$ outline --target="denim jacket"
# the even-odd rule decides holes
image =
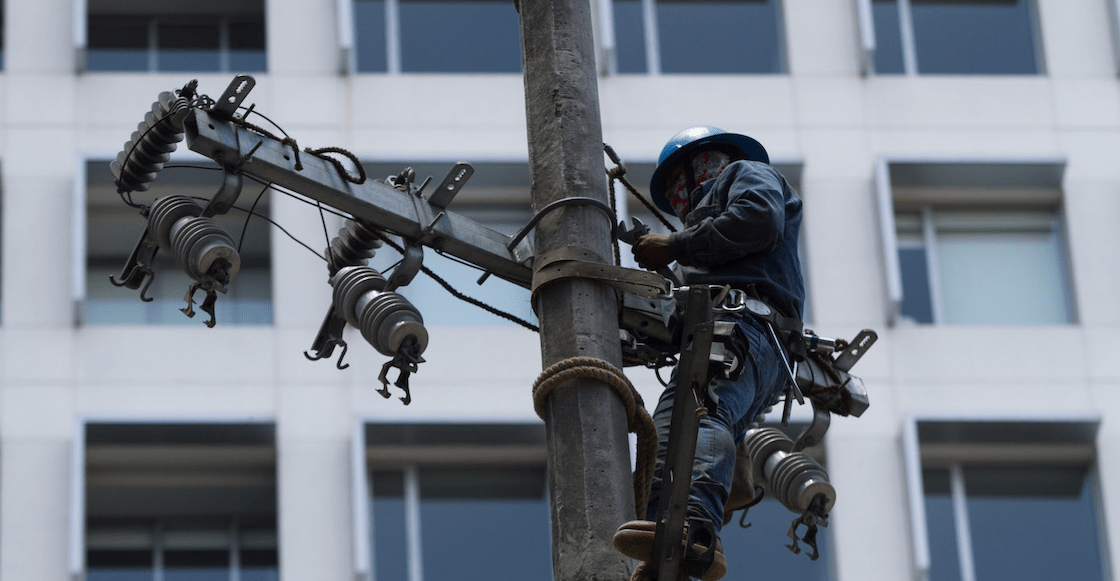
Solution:
[[[686,228],[669,236],[685,284],[728,284],[735,288],[745,289],[751,285],[766,300],[789,316],[802,317],[805,294],[798,251],[800,226],[802,218],[802,201],[783,176],[769,164],[751,161],[735,161],[716,178],[703,183],[690,194],[691,210],[683,219]]]

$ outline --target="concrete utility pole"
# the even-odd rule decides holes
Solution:
[[[627,576],[626,559],[612,548],[611,537],[620,523],[632,519],[633,503],[625,409],[619,397],[604,382],[579,378],[555,389],[549,397],[546,417],[555,581],[624,580]],[[533,0],[520,2],[520,15],[533,206],[536,211],[563,198],[588,197],[607,202],[590,5],[588,0]],[[585,280],[571,279],[554,282],[539,289],[534,303],[539,317],[543,363],[545,367],[571,357],[595,357],[622,368],[615,294],[609,287]],[[609,221],[601,210],[586,206],[566,206],[548,214],[535,229],[536,256],[570,246],[590,254],[587,260],[613,263]]]

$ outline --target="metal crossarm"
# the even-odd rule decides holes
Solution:
[[[190,149],[237,171],[306,196],[416,243],[431,247],[476,265],[501,278],[527,288],[532,284],[532,248],[527,240],[508,248],[512,237],[488,228],[474,221],[431,203],[422,196],[403,192],[383,183],[370,180],[357,184],[347,182],[330,161],[306,152],[298,152],[282,141],[260,134],[233,122],[220,119],[202,110],[193,109],[185,120],[188,145]]]

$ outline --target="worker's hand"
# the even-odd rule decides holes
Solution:
[[[670,244],[669,237],[663,234],[648,234],[639,238],[632,248],[633,256],[640,267],[649,270],[656,270],[667,265],[676,259],[674,252]]]

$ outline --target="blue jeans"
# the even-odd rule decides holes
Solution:
[[[747,352],[740,375],[734,380],[719,378],[713,380],[714,392],[718,398],[716,413],[705,416],[700,420],[689,500],[688,516],[710,519],[718,533],[723,523],[723,510],[730,493],[736,458],[736,445],[743,440],[748,425],[766,408],[776,403],[785,385],[785,372],[781,358],[764,325],[746,315],[734,319],[747,340]],[[658,434],[658,452],[651,493],[647,507],[647,518],[655,522],[670,426],[676,381],[676,372],[662,395],[653,415]]]

